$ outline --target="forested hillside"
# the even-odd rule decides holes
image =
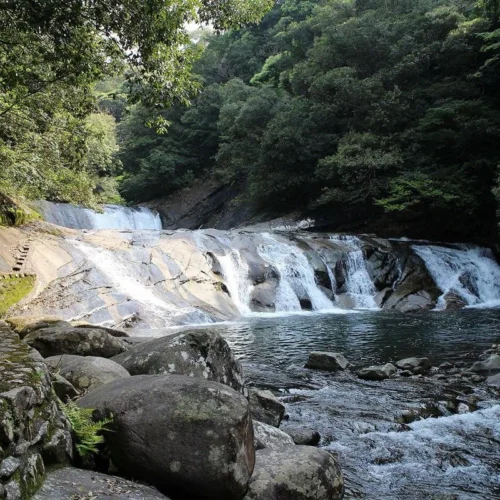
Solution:
[[[151,111],[138,105],[119,117],[120,158],[124,172],[120,193],[128,200],[137,202],[168,195],[198,178],[215,177],[239,190],[239,203],[277,214],[297,209],[329,222],[331,227],[448,239],[485,239],[496,234],[497,181],[500,158],[500,53],[499,2],[495,0],[474,3],[457,0],[281,0],[260,24],[219,36],[202,36],[198,45],[206,45],[203,56],[194,66],[204,90],[190,107],[177,106],[162,114],[171,125],[163,135],[144,125]],[[116,101],[103,103],[116,113]]]

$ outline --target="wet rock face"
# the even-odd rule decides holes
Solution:
[[[314,446],[318,445],[321,439],[321,434],[317,431],[306,427],[292,426],[287,425],[282,427],[282,430],[288,434],[292,437],[293,441],[296,445],[305,445]]]
[[[430,368],[431,368],[431,364],[428,358],[424,357],[422,358],[412,357],[397,361],[396,363],[397,367],[402,370],[408,370],[415,374],[423,374],[429,372]]]
[[[129,372],[119,364],[111,360],[104,358],[89,356],[62,355],[46,358],[45,361],[51,370],[56,372],[70,383],[77,391],[85,391],[94,389],[100,386],[117,379],[130,377]]]
[[[340,353],[336,353],[324,352],[316,351],[318,352],[312,352],[310,353],[305,367],[308,368],[321,370],[332,371],[345,370],[349,363],[347,359]]]
[[[112,360],[122,366],[132,375],[174,374],[191,376],[221,383],[229,386],[246,396],[247,392],[241,365],[234,357],[226,341],[218,333],[195,330],[191,332],[185,332],[137,345],[125,353],[115,356]]]
[[[253,421],[254,433],[254,439],[255,449],[258,450],[266,448],[277,448],[283,446],[295,444],[293,438],[285,432],[273,426],[255,420]]]
[[[144,481],[155,486],[166,494],[178,498],[207,498],[232,499],[241,498],[246,491],[249,479],[253,471],[255,458],[253,429],[247,400],[240,394],[225,385],[189,377],[174,375],[143,375],[115,381],[100,387],[80,399],[78,404],[83,407],[97,409],[100,416],[112,412],[114,419],[113,432],[108,432],[105,437],[112,462],[121,473]]]
[[[263,283],[255,285],[251,293],[250,304],[252,311],[257,312],[275,312],[275,307],[276,295],[279,283],[279,281],[274,278]]]
[[[38,351],[43,357],[47,357],[65,354],[69,354],[85,356],[94,356],[108,358],[119,354],[127,350],[128,346],[121,340],[111,335],[106,331],[98,327],[92,328],[71,327],[65,326],[61,327],[57,326],[51,327],[43,328],[28,334],[24,339],[25,342]]]
[[[366,368],[362,368],[358,373],[358,377],[365,380],[372,380],[374,381],[387,379],[396,373],[396,367],[390,363],[386,363],[388,364],[377,366],[371,366]]]
[[[474,363],[470,369],[470,371],[481,373],[482,372],[496,371],[500,371],[500,355],[496,354],[492,354],[484,361],[479,361]]]
[[[118,477],[87,470],[65,467],[48,474],[41,489],[34,495],[33,500],[82,499],[117,500],[121,499],[134,500],[167,500],[169,499],[153,488]]]
[[[263,391],[254,389],[250,389],[249,394],[249,399],[251,411],[253,418],[264,423],[275,427],[279,427],[285,412],[285,406],[274,396],[272,392],[267,390]]]
[[[20,340],[19,336],[4,325],[0,325],[0,490],[7,499],[29,498],[42,481],[46,466],[52,463],[62,463],[72,457],[72,440],[67,421],[58,408],[51,387],[51,378],[48,369],[40,355]]]
[[[301,500],[335,500],[343,498],[344,486],[342,474],[336,461],[329,452],[308,446],[285,446],[280,448],[260,450],[256,452],[256,463],[255,470],[249,485],[249,491],[243,500],[282,500],[286,499]]]

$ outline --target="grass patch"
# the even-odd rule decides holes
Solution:
[[[0,317],[6,314],[8,309],[30,293],[35,283],[35,277],[33,276],[19,277],[11,276],[0,278]]]

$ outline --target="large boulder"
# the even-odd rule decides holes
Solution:
[[[255,285],[251,291],[250,304],[252,311],[257,312],[275,312],[275,304],[278,285],[279,283],[277,279],[271,279],[265,282]]]
[[[290,435],[296,445],[307,445],[314,446],[318,445],[321,439],[321,436],[319,432],[310,428],[292,425],[287,425],[280,429]]]
[[[378,381],[386,379],[395,374],[397,370],[395,366],[390,363],[383,365],[378,365],[362,368],[358,373],[358,377],[362,379],[367,380]]]
[[[47,357],[65,354],[69,354],[85,356],[94,356],[108,358],[115,356],[127,350],[129,346],[118,338],[116,338],[98,327],[94,328],[69,327],[65,325],[61,326],[56,325],[54,326],[36,330],[28,334],[23,340],[29,345],[40,352],[43,357]]]
[[[168,500],[168,498],[157,491],[153,488],[118,477],[70,467],[66,467],[48,473],[41,489],[33,496],[33,500],[83,499],[108,500]]]
[[[254,442],[256,450],[267,448],[276,448],[282,446],[291,445],[295,444],[291,436],[279,429],[273,426],[255,420],[253,421],[254,433]]]
[[[108,333],[114,337],[121,338],[127,338],[130,336],[124,331],[119,329],[111,328],[103,326],[97,326],[89,323],[83,322],[76,322],[71,324],[74,327],[82,328],[99,329],[104,331]]]
[[[14,316],[7,318],[7,322],[14,331],[22,338],[33,331],[43,328],[50,327],[55,325],[62,326],[71,326],[70,323],[66,322],[55,316],[46,315],[48,316]]]
[[[67,380],[79,391],[84,391],[93,389],[117,379],[130,377],[129,372],[119,364],[109,359],[91,356],[59,355],[46,358],[45,361],[51,370],[56,372]]]
[[[111,413],[114,419],[112,431],[104,434],[111,460],[119,472],[154,485],[163,492],[179,498],[208,498],[233,499],[240,498],[245,493],[249,479],[253,471],[255,458],[252,422],[247,401],[241,394],[224,385],[195,378],[175,375],[142,375],[114,381],[100,387],[80,399],[78,403],[81,407],[97,409],[96,417],[100,418]]]
[[[336,461],[330,453],[314,447],[304,446],[286,446],[276,449],[267,448],[256,452],[256,463],[255,470],[249,485],[249,491],[243,500],[335,500],[343,498],[344,484],[341,471]]]
[[[479,361],[474,363],[470,369],[470,371],[479,372],[500,371],[500,355],[496,354],[492,354],[484,361]]]
[[[249,394],[249,399],[251,412],[254,419],[275,427],[279,427],[280,424],[285,412],[285,405],[275,397],[271,391],[267,390],[262,390],[250,389]]]
[[[321,370],[332,371],[345,370],[349,363],[347,359],[341,353],[323,352],[317,351],[310,353],[307,361],[305,367],[308,368]]]
[[[247,391],[241,365],[234,357],[227,343],[218,333],[198,330],[193,330],[174,335],[137,345],[128,351],[113,358],[113,360],[122,366],[132,375],[175,374],[192,376],[225,384],[247,396]]]

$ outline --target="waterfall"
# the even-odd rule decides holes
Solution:
[[[251,313],[249,305],[250,295],[253,287],[249,279],[249,270],[248,265],[242,257],[239,250],[233,249],[227,254],[222,256],[218,255],[217,258],[222,268],[224,278],[231,297],[239,312],[244,316]]]
[[[143,207],[139,207],[133,208],[114,205],[104,205],[102,213],[86,208],[64,203],[55,203],[44,201],[37,201],[35,205],[36,210],[40,212],[46,221],[57,225],[74,229],[89,229],[96,230],[103,229],[126,230],[162,230],[161,220],[158,213]]]
[[[442,247],[431,245],[413,245],[413,251],[423,259],[429,272],[443,293],[438,302],[438,308],[444,308],[446,294],[451,292],[456,294],[460,297],[470,306],[494,306],[500,304],[500,268],[494,259],[490,250],[479,247],[463,245],[459,245],[455,248]]]
[[[275,304],[277,312],[288,311],[298,311],[302,309],[300,301],[305,299],[310,300],[313,310],[330,310],[335,309],[332,303],[318,287],[315,280],[314,271],[304,253],[295,246],[283,243],[269,233],[263,233],[264,242],[258,246],[258,252],[262,259],[279,271],[279,282]]]
[[[354,302],[356,308],[361,308],[370,309],[377,308],[374,298],[376,291],[367,269],[359,238],[352,236],[335,236],[330,239],[341,242],[347,246],[350,250],[347,254],[344,262],[346,286],[347,292]]]

